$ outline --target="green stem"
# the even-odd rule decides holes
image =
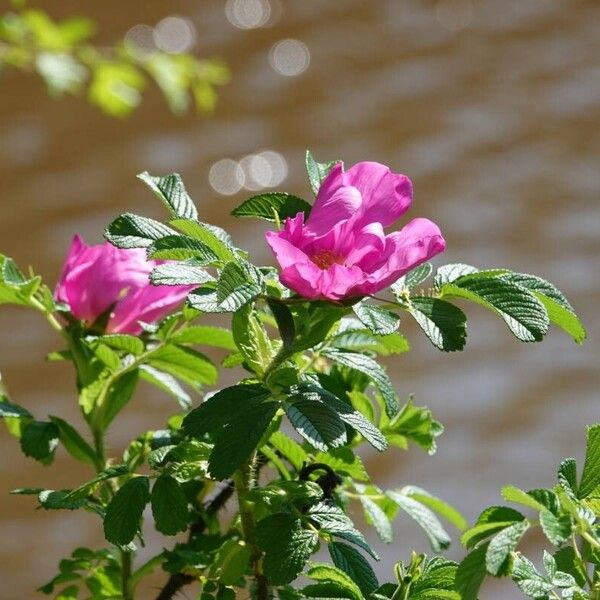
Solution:
[[[255,600],[269,600],[271,595],[267,579],[262,572],[260,561],[262,554],[256,543],[255,529],[253,511],[253,506],[245,499],[249,490],[250,476],[255,459],[254,456],[250,463],[242,470],[238,470],[234,475],[234,484],[239,506],[239,511],[242,533],[244,540],[252,549],[251,564],[253,568],[255,583],[256,581]]]
[[[132,570],[132,552],[125,550],[120,550],[121,558],[121,578],[122,596],[123,600],[133,600],[133,596],[130,585],[130,582]]]
[[[571,538],[574,552],[582,570],[591,591],[593,588],[593,583],[589,575],[588,570],[587,564],[584,560],[579,549],[576,535],[572,534]],[[585,533],[581,535],[585,537]]]

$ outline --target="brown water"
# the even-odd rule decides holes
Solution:
[[[526,0],[364,1],[358,0],[280,2],[280,20],[270,28],[246,31],[233,28],[225,18],[222,1],[142,3],[85,2],[86,11],[99,20],[101,41],[110,43],[138,21],[153,24],[169,13],[189,14],[199,31],[198,52],[222,56],[233,69],[233,83],[223,90],[218,110],[212,119],[171,117],[157,92],[150,92],[140,112],[121,123],[102,116],[80,100],[49,100],[37,78],[7,72],[0,81],[0,249],[23,265],[31,264],[53,283],[71,235],[77,231],[93,242],[110,219],[123,210],[159,217],[162,209],[135,179],[135,173],[180,170],[205,219],[231,229],[238,243],[251,246],[258,260],[269,261],[260,225],[236,223],[227,214],[243,196],[219,197],[208,185],[209,166],[222,157],[238,158],[264,148],[276,149],[289,161],[290,176],[279,188],[307,196],[302,167],[303,149],[311,147],[319,159],[379,160],[412,177],[417,191],[413,215],[429,216],[441,224],[449,243],[444,261],[462,261],[483,266],[507,266],[545,276],[566,291],[589,328],[590,340],[581,348],[556,331],[541,345],[525,347],[514,340],[499,322],[471,307],[469,349],[460,355],[438,354],[408,321],[404,326],[413,343],[413,353],[390,363],[400,393],[414,392],[448,426],[436,457],[430,458],[415,450],[368,457],[376,480],[383,485],[419,484],[455,503],[472,519],[481,507],[499,501],[498,488],[509,482],[528,488],[552,484],[560,457],[583,455],[584,425],[599,418],[598,334],[595,310],[600,297],[597,263],[600,222],[600,132],[600,4],[596,1]],[[100,544],[97,519],[90,515],[33,511],[33,503],[6,494],[18,486],[72,487],[90,475],[58,452],[56,468],[46,469],[21,456],[12,438],[0,433],[0,599],[38,598],[33,589],[52,575],[58,558],[79,544]],[[13,398],[42,418],[48,413],[78,420],[68,366],[43,363],[44,353],[61,345],[42,321],[20,310],[0,310],[0,370]],[[158,427],[174,407],[169,401],[145,391],[131,404],[110,439],[115,450],[143,429]],[[290,37],[304,41],[312,54],[310,68],[296,79],[279,76],[270,67],[266,57],[273,42]],[[381,572],[386,578],[394,561],[408,556],[408,547],[427,548],[415,525],[402,518],[396,525],[398,543],[386,549]],[[518,597],[510,583],[487,585],[482,598],[500,600]],[[81,3],[64,0],[52,12],[58,16],[78,11]],[[149,535],[153,549],[172,543]],[[450,556],[461,555],[456,544]]]

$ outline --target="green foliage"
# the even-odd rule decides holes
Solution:
[[[467,315],[452,302],[470,301],[490,309],[521,341],[539,341],[553,323],[581,342],[586,335],[568,300],[551,284],[537,277],[500,269],[484,271],[459,263],[438,268],[431,289],[423,289],[434,268],[426,263],[409,272],[392,287],[393,300],[351,298],[338,303],[304,300],[282,285],[274,268],[255,265],[224,230],[198,220],[198,212],[178,173],[155,177],[144,172],[140,177],[167,208],[165,223],[127,213],[118,217],[106,228],[105,237],[120,248],[145,248],[149,258],[161,259],[149,277],[154,285],[194,285],[183,308],[158,322],[143,323],[140,336],[104,331],[108,320],[98,319],[90,329],[56,304],[38,276],[24,275],[8,257],[0,259],[0,302],[30,307],[43,314],[67,345],[51,357],[73,363],[86,434],[56,415],[40,420],[1,395],[0,415],[27,455],[49,465],[60,442],[70,456],[95,470],[73,490],[22,488],[13,493],[36,496],[40,507],[49,510],[87,510],[103,520],[106,540],[117,547],[109,551],[79,551],[61,564],[59,575],[42,590],[59,598],[134,598],[138,582],[159,566],[170,575],[160,597],[198,579],[202,584],[201,600],[232,600],[239,594],[294,600],[305,598],[345,598],[349,600],[476,600],[486,575],[510,576],[525,594],[540,600],[552,594],[575,600],[590,599],[600,563],[600,425],[589,428],[586,457],[580,478],[573,458],[561,463],[556,487],[525,491],[510,485],[502,489],[504,499],[534,513],[531,517],[505,505],[486,508],[470,528],[456,508],[428,491],[410,484],[383,490],[371,477],[362,458],[366,443],[379,451],[405,449],[412,443],[433,455],[443,428],[426,407],[415,405],[411,396],[403,406],[379,356],[395,357],[411,349],[406,338],[399,333],[401,310],[411,315],[435,347],[448,352],[465,347]],[[462,533],[461,540],[469,552],[460,565],[442,558],[415,554],[395,566],[396,582],[379,585],[370,561],[379,558],[350,517],[357,508],[385,543],[392,543],[395,518],[408,516],[419,526],[436,554],[451,544],[446,522]],[[120,457],[108,456],[105,441],[107,429],[135,394],[140,379],[178,401],[179,408],[161,430],[137,432]],[[256,216],[282,225],[283,220],[302,211],[307,217],[311,206],[299,198],[275,192],[253,197],[234,211],[235,216]],[[134,570],[135,536],[142,542],[142,515],[149,502],[157,531],[167,536],[188,534]],[[522,536],[536,527],[557,551],[545,555],[543,574],[518,552]],[[167,59],[150,67],[174,107],[183,107],[183,97],[169,90],[169,81],[180,78],[186,66]],[[239,370],[239,383],[214,391],[218,375],[215,356],[226,351],[222,366]],[[319,164],[307,153],[307,170],[314,193],[336,162]],[[326,545],[333,565],[311,563],[311,556]],[[238,498],[226,520],[218,514],[233,493]],[[205,321],[211,313],[220,314],[220,327]],[[107,64],[104,77],[114,77],[116,66]],[[306,586],[296,581],[302,574],[312,581]],[[131,74],[130,88],[143,85]]]
[[[154,81],[163,94],[172,112],[179,114],[186,112],[192,103],[200,113],[212,112],[216,101],[216,87],[227,83],[229,76],[227,68],[220,62],[213,60],[201,60],[188,53],[170,54],[157,48],[149,52],[122,41],[108,49],[94,46],[91,41],[96,29],[94,22],[84,17],[77,17],[56,21],[40,9],[24,7],[13,1],[14,9],[0,16],[0,41],[2,48],[0,67],[14,68],[26,72],[35,72],[43,79],[51,96],[80,95],[86,93],[90,102],[109,116],[126,117],[140,105],[143,91],[147,88],[149,81]]]
[[[305,215],[305,220],[309,216],[311,208],[310,204],[304,200],[298,197],[289,194],[277,192],[262,193],[245,201],[230,213],[237,217],[254,217],[266,220],[272,222],[281,223],[286,219],[290,217],[294,217],[301,212]]]
[[[107,506],[104,522],[104,535],[108,541],[120,546],[124,546],[131,543],[139,529],[143,510],[150,499],[149,488],[149,481],[147,477],[132,477],[120,488]]]
[[[336,160],[323,163],[320,163],[316,161],[309,150],[306,150],[305,157],[305,164],[311,188],[314,194],[317,194],[321,184],[331,170],[336,164],[341,163],[341,161]]]

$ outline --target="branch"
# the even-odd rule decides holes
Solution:
[[[185,586],[197,580],[194,576],[185,574],[180,572],[172,574],[156,598],[156,600],[170,600]],[[233,481],[227,480],[222,488],[210,499],[204,503],[204,509],[207,515],[212,515],[218,512],[222,508],[232,495],[234,491]],[[206,522],[200,515],[197,520],[191,525],[188,538],[188,543],[192,541],[193,537],[202,533],[206,527]]]

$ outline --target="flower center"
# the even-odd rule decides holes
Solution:
[[[324,270],[328,268],[334,264],[344,264],[344,257],[332,251],[328,250],[324,250],[319,252],[311,257],[312,262],[316,264],[320,269]]]

